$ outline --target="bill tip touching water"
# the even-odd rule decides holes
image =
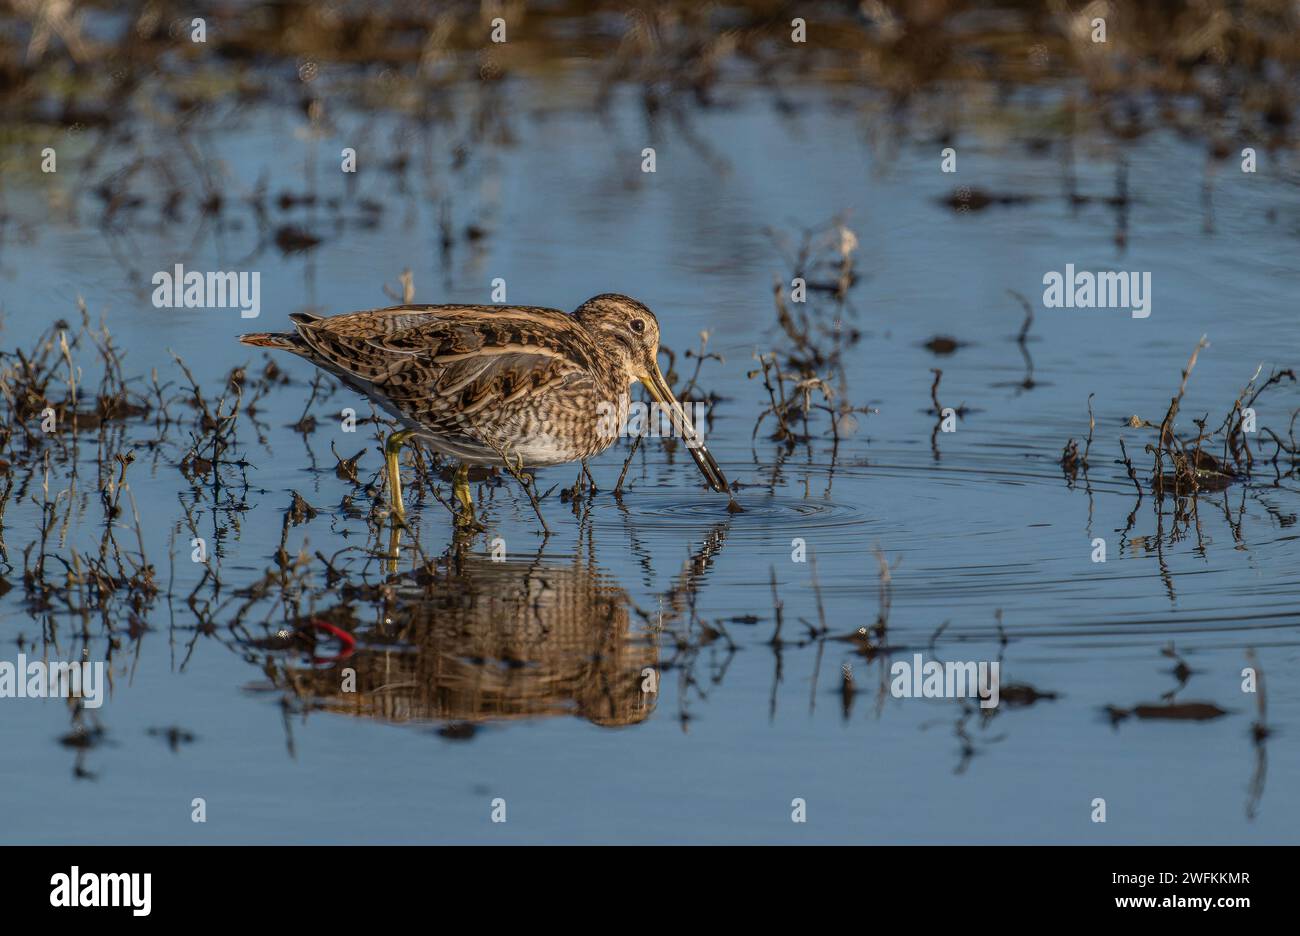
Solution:
[[[481,305],[403,305],[326,317],[305,313],[290,315],[294,332],[241,335],[242,344],[290,351],[332,374],[398,420],[402,427],[390,435],[385,447],[392,512],[404,520],[397,456],[402,445],[414,439],[458,463],[453,487],[460,509],[455,522],[462,527],[475,524],[468,480],[469,466],[504,466],[513,472],[586,460],[610,448],[627,422],[630,386],[641,381],[680,437],[711,490],[728,495],[728,512],[742,512],[725,477],[658,366],[660,327],[649,307],[623,294],[598,294],[570,313],[542,307]]]

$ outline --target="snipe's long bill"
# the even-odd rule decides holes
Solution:
[[[401,446],[412,438],[459,462],[454,488],[465,518],[473,519],[467,469],[471,465],[506,465],[515,469],[550,466],[591,458],[609,448],[628,419],[630,386],[640,380],[664,410],[711,488],[729,496],[729,509],[738,510],[726,479],[662,375],[657,362],[660,331],[655,315],[642,303],[621,294],[601,294],[586,301],[572,314],[548,308],[458,305],[410,305],[324,317],[301,313],[290,316],[295,332],[241,335],[243,344],[289,351],[332,373],[397,419],[405,427],[391,435],[385,449],[393,510],[398,519],[404,517],[397,458]]]

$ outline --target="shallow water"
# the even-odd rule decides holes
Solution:
[[[1173,504],[1138,497],[1118,459],[1120,434],[1141,469],[1146,436],[1124,425],[1133,413],[1159,423],[1200,335],[1210,337],[1189,382],[1178,428],[1207,411],[1216,425],[1258,366],[1294,366],[1300,357],[1295,179],[1274,168],[1244,176],[1230,159],[1214,178],[1213,231],[1205,231],[1203,149],[1161,131],[1127,147],[1128,247],[1115,246],[1116,211],[1064,199],[1060,161],[998,131],[958,138],[959,173],[941,174],[937,144],[910,142],[884,152],[864,140],[865,117],[808,92],[795,121],[779,116],[760,91],[737,89],[727,107],[693,116],[694,130],[728,166],[723,173],[666,126],[657,130],[658,172],[641,176],[642,118],[626,99],[608,121],[526,95],[512,124],[517,143],[435,183],[452,188],[457,224],[478,223],[490,234],[439,265],[438,213],[424,182],[364,169],[352,194],[331,170],[359,117],[318,142],[293,133],[301,122],[275,108],[242,110],[210,145],[236,187],[302,190],[306,164],[322,197],[373,198],[387,206],[377,224],[334,227],[316,208],[280,213],[325,234],[315,251],[287,256],[260,241],[251,213],[230,210],[239,228],[188,223],[101,230],[89,202],[75,221],[41,206],[63,176],[8,193],[10,212],[32,224],[0,249],[5,349],[25,348],[56,316],[75,321],[79,295],[126,349],[126,373],[182,381],[167,349],[181,355],[214,398],[231,367],[262,361],[234,340],[241,331],[281,328],[297,308],[333,313],[391,304],[380,288],[411,268],[418,302],[486,302],[493,277],[506,279],[509,302],[571,308],[595,292],[622,291],[650,304],[678,355],[712,332],[699,385],[718,395],[708,442],[747,510],[730,516],[682,453],[649,439],[632,463],[621,504],[611,495],[623,448],[592,463],[601,494],[577,511],[553,494],[542,506],[555,535],[543,539],[527,502],[510,483],[479,488],[485,526],[465,564],[429,584],[397,579],[388,595],[349,595],[314,562],[296,605],[355,634],[353,652],[327,639],[309,652],[274,641],[292,607],[263,599],[233,627],[238,595],[274,564],[293,490],[320,512],[286,534],[289,555],[367,546],[366,496],[349,516],[330,443],[367,477],[381,468],[373,437],[337,432],[337,411],[357,401],[337,387],[311,407],[321,426],[305,438],[294,431],[314,373],[303,361],[279,361],[293,381],[260,403],[261,432],[241,423],[235,457],[247,460],[247,508],[213,510],[177,469],[191,442],[187,428],[128,424],[129,486],[142,511],[144,544],[165,590],[137,641],[118,619],[111,699],[94,714],[104,740],[84,752],[61,745],[70,714],[62,703],[0,700],[5,841],[378,842],[1284,842],[1300,834],[1300,811],[1285,793],[1298,768],[1300,569],[1295,557],[1297,482],[1261,468],[1253,480],[1199,497],[1199,525],[1174,536]],[[845,355],[850,400],[876,409],[833,451],[828,433],[790,451],[751,430],[764,398],[751,354],[780,345],[770,285],[790,270],[762,229],[799,230],[844,211],[860,243],[847,323],[863,333]],[[895,698],[883,691],[890,663],[920,653],[934,659],[1002,661],[1003,681],[1055,695],[984,717],[954,701]],[[259,269],[263,314],[252,324],[229,310],[154,309],[148,277],[179,262],[191,269]],[[1065,267],[1152,271],[1153,314],[1041,307],[1042,275]],[[4,642],[49,640],[51,658],[66,658],[82,621],[62,611],[33,617],[18,586],[2,597]],[[50,551],[93,548],[101,532],[93,435],[81,446],[68,526]],[[201,578],[189,555],[185,507],[212,540],[224,587],[199,589],[217,628],[203,633],[186,598]],[[40,473],[4,514],[12,586],[40,518]],[[1157,703],[1176,689],[1175,702],[1213,702],[1227,713],[1210,721],[1108,719],[1104,707]],[[1115,192],[1116,151],[1101,147],[1076,154],[1079,191],[1103,198]],[[1034,202],[961,214],[939,203],[959,185],[1031,195]],[[448,513],[429,497],[413,513],[421,550],[438,558],[452,540]],[[1089,394],[1097,417],[1088,479],[1067,480],[1058,464],[1065,441],[1087,436]],[[1240,690],[1251,647],[1265,676],[1271,737],[1254,744],[1255,697]],[[1300,393],[1288,383],[1261,397],[1258,422],[1285,430]],[[969,407],[955,432],[935,435],[929,388],[938,367],[942,403]],[[1033,302],[1031,389],[1017,336],[1024,315],[1008,289]],[[936,332],[969,343],[943,358],[921,347]],[[194,735],[175,750],[149,730],[173,725]],[[857,631],[876,625],[887,597],[887,627],[871,651]],[[540,489],[573,484],[569,467],[540,472]],[[341,666],[356,668],[362,692],[337,691]],[[51,497],[71,486],[67,466],[50,474]],[[639,692],[646,666],[659,674],[658,694]],[[108,644],[97,621],[88,646],[101,659]],[[189,821],[193,797],[206,799],[207,823]],[[1107,823],[1090,822],[1094,797],[1106,798]],[[806,800],[808,823],[791,823],[792,799]],[[496,797],[507,803],[507,823],[489,821]],[[1180,685],[1169,644],[1192,671]],[[1107,562],[1092,562],[1095,537],[1106,539]],[[884,597],[876,549],[892,571]],[[814,562],[791,561],[799,539]],[[508,561],[487,559],[499,536]],[[366,132],[384,140],[382,116]]]

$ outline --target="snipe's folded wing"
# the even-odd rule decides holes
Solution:
[[[403,414],[436,432],[466,432],[469,427],[492,428],[494,423],[509,422],[521,402],[559,388],[593,385],[588,348],[571,337],[571,318],[556,310],[512,307],[484,311],[481,307],[447,306],[412,307],[406,306],[319,319],[295,317],[295,326],[317,362],[379,392]]]

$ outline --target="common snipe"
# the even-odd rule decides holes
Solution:
[[[332,373],[400,421],[405,428],[391,434],[385,448],[393,512],[404,519],[398,464],[400,447],[413,438],[460,462],[453,486],[465,520],[472,520],[473,505],[468,482],[469,465],[506,465],[516,471],[588,459],[609,448],[628,419],[630,386],[640,380],[667,414],[712,490],[731,495],[725,478],[664,379],[657,362],[660,330],[654,314],[642,303],[621,294],[601,294],[586,301],[571,315],[555,309],[482,305],[406,305],[325,317],[302,313],[290,315],[295,332],[241,335],[243,344],[288,350]]]

